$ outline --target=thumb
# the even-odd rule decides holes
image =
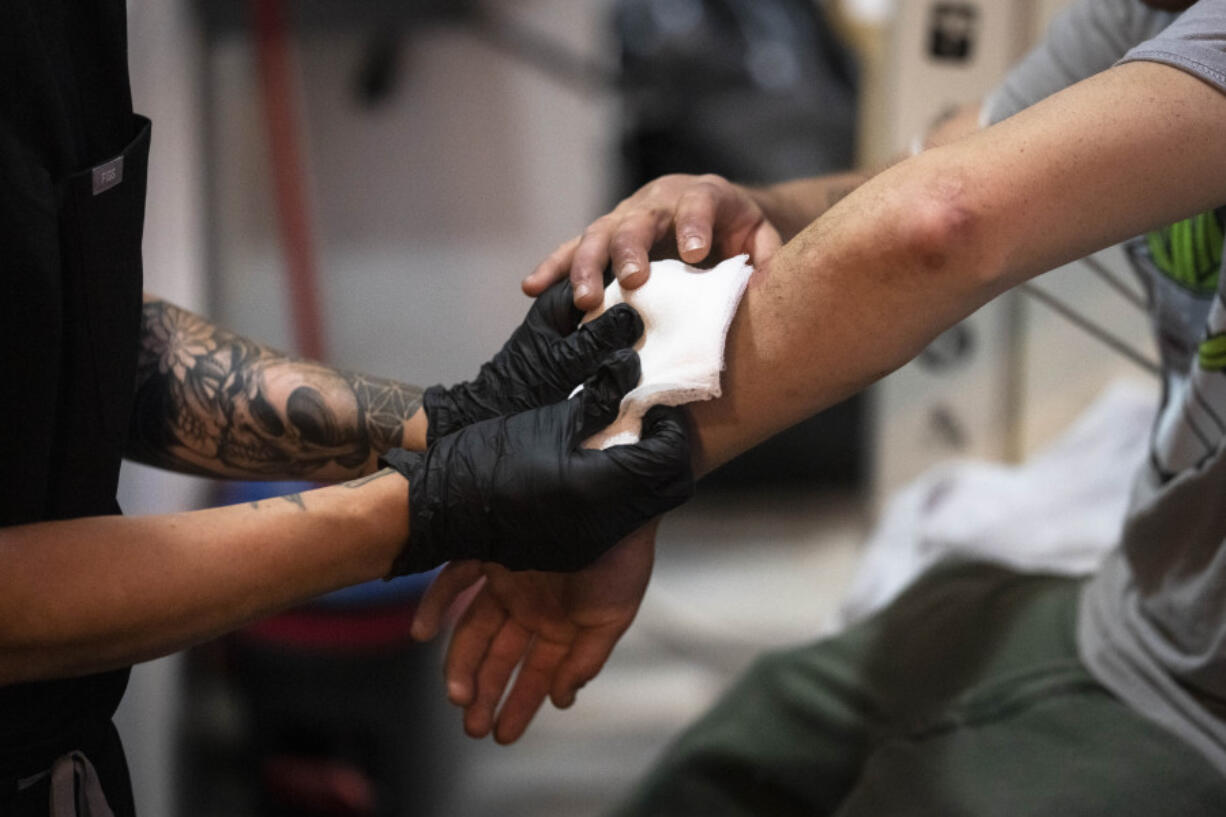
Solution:
[[[570,423],[572,444],[577,444],[609,425],[616,418],[621,398],[639,382],[641,372],[638,354],[631,349],[621,349],[599,366],[596,373],[584,383],[584,388],[571,403]]]
[[[617,446],[608,449],[608,453],[620,461],[632,471],[646,473],[666,471],[684,472],[689,470],[692,452],[687,420],[684,412],[678,407],[655,405],[647,412],[643,420],[640,440],[633,445]]]
[[[569,377],[572,385],[584,379],[597,369],[598,365],[616,351],[633,346],[643,332],[643,323],[637,312],[627,304],[617,304],[595,319],[579,327],[577,331],[559,340],[554,346],[552,354]]]
[[[583,316],[583,312],[576,308],[573,303],[572,286],[567,278],[555,283],[543,292],[534,302],[529,314],[529,320],[544,328],[550,333],[559,337],[567,336],[576,331]]]
[[[780,234],[768,220],[758,227],[751,239],[749,250],[751,263],[758,267],[765,264],[783,244]]]
[[[679,407],[664,405],[657,405],[650,408],[643,419],[641,440],[646,446],[655,450],[671,452],[675,456],[688,458],[690,451],[690,442],[685,412]]]
[[[604,451],[627,472],[645,480],[650,485],[657,503],[655,513],[662,513],[688,500],[694,494],[694,481],[691,461],[692,453],[686,417],[681,408],[658,405],[650,409],[644,418],[641,439],[636,444],[612,447]]]

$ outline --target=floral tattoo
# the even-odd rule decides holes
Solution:
[[[129,438],[129,455],[149,463],[212,476],[299,478],[353,476],[377,453],[402,444],[403,422],[421,406],[421,390],[407,384],[334,369],[285,355],[217,327],[199,317],[160,300],[145,302],[134,408]]]

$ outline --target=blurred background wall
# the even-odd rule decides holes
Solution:
[[[528,305],[517,284],[543,256],[653,171],[714,169],[748,182],[885,160],[948,104],[973,100],[1032,41],[1061,2],[849,0],[811,5],[828,54],[769,37],[799,4],[702,0],[489,0],[473,2],[284,0],[291,70],[290,94],[320,289],[323,346],[328,362],[425,385],[469,377],[519,322]],[[955,455],[1016,459],[1050,441],[1113,378],[1133,371],[1048,312],[1016,299],[996,302],[966,323],[971,342],[949,366],[911,364],[855,405],[802,430],[772,456],[743,467],[666,525],[654,585],[637,624],[610,666],[573,712],[543,713],[523,745],[506,750],[465,741],[438,688],[421,692],[421,728],[454,772],[449,793],[424,814],[596,814],[758,649],[812,636],[827,625],[854,566],[873,508],[932,463]],[[287,289],[251,3],[237,0],[128,0],[135,104],[154,120],[145,260],[148,289],[246,334],[288,349],[297,343]],[[146,815],[257,814],[246,720],[223,645],[140,666],[120,715],[141,808]],[[217,485],[125,466],[122,503],[130,514],[197,507],[216,501]],[[1072,266],[1044,279],[1053,289],[1143,344],[1145,324]],[[971,9],[973,48],[964,59],[935,59],[929,50],[939,6]],[[785,159],[724,167],[667,167],[662,162],[714,163],[754,151]],[[798,52],[838,80],[816,97]],[[727,83],[710,81],[702,98],[684,99],[687,71],[718,79],[726,69]],[[780,137],[811,128],[817,151]],[[643,50],[643,25],[672,49]],[[728,32],[767,44],[740,52]],[[438,673],[439,656],[428,652],[419,672]],[[631,88],[619,70],[628,64],[641,70]]]

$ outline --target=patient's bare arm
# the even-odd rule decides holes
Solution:
[[[604,270],[610,266],[624,288],[633,289],[647,281],[650,260],[655,257],[678,257],[692,265],[748,252],[754,264],[765,264],[784,242],[864,180],[865,175],[851,172],[784,183],[766,188],[750,188],[711,174],[699,176],[675,174],[652,181],[619,204],[612,212],[594,221],[582,234],[560,245],[524,280],[523,289],[528,295],[538,296],[554,281],[569,277],[574,287],[576,305],[586,310],[600,305]]]
[[[1002,291],[1059,264],[1226,200],[1226,143],[1215,136],[1226,123],[1226,96],[1177,69],[1153,63],[1128,63],[1084,81],[991,128],[926,151],[879,174],[837,204],[774,255],[751,282],[728,338],[724,397],[690,407],[697,438],[696,467],[705,472],[782,429],[855,392],[907,361],[931,338]]]
[[[1058,264],[1226,200],[1226,143],[1219,136],[1226,123],[1226,97],[1176,68],[1130,62],[1062,92],[992,128],[928,150],[881,173],[841,200],[758,267],[728,336],[723,397],[689,407],[696,439],[696,470],[706,472],[772,434],[854,392],[906,361],[936,334],[1005,289]],[[480,629],[472,619],[462,620],[448,657],[448,678],[453,702],[466,707],[466,724],[475,735],[493,728],[500,741],[512,741],[522,733],[544,693],[510,695],[494,718],[505,675],[488,667],[489,655],[504,665],[522,660],[543,616],[554,626],[576,621],[574,608],[554,614],[532,581],[521,581],[478,596],[491,615]],[[554,703],[569,704],[578,685],[598,669],[613,644],[607,641],[595,661],[588,655],[579,674],[571,657],[559,655],[533,668],[532,678],[551,677]],[[621,599],[621,627],[628,625],[638,599]],[[452,591],[431,597],[431,610],[444,610]],[[573,604],[584,604],[564,585],[554,590]],[[419,635],[431,636],[439,618],[433,613]],[[574,574],[570,581],[599,584],[597,576]],[[643,587],[651,560],[639,564]]]

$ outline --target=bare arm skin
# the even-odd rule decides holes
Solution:
[[[539,397],[546,404],[525,409],[522,394],[514,417],[494,416],[462,421],[435,447],[436,459],[398,455],[391,470],[325,489],[227,508],[142,518],[96,517],[0,529],[0,575],[7,579],[0,597],[0,684],[96,671],[164,654],[318,594],[399,571],[427,569],[445,559],[478,555],[506,562],[562,566],[580,544],[606,546],[665,505],[650,504],[689,488],[688,446],[677,418],[636,450],[638,467],[665,457],[679,478],[671,487],[641,479],[618,458],[628,452],[577,452],[572,442],[592,434],[591,423],[615,415],[618,402],[639,369],[632,352],[600,365],[604,355],[633,341],[642,328],[626,313],[563,338],[548,316],[533,312],[501,353],[540,363],[523,371],[487,370],[495,389],[529,388],[533,376],[599,370],[575,402]],[[418,390],[394,382],[331,369],[284,356],[158,300],[146,300],[133,447],[149,461],[211,475],[327,479],[370,471],[377,455],[398,444],[424,448],[425,422]],[[646,504],[637,516],[599,519],[609,491],[635,506],[631,492]],[[418,482],[414,499],[431,505],[407,551],[411,514],[408,482],[400,474]],[[593,542],[566,542],[546,500],[566,509],[566,528],[590,536]],[[560,286],[551,304],[571,316],[570,291]]]
[[[746,252],[756,266],[766,265],[782,244],[792,238],[881,169],[874,171],[851,171],[783,182],[765,187],[747,187],[713,174],[698,176],[674,174],[650,182],[593,223],[582,234],[562,244],[526,278],[522,286],[527,295],[538,296],[553,282],[569,276],[575,290],[575,305],[587,311],[600,305],[604,270],[609,265],[624,288],[635,289],[647,280],[651,257],[678,257],[693,265]],[[935,123],[925,136],[924,147],[946,144],[978,130],[978,104],[957,110]]]
[[[844,197],[763,263],[752,281],[729,333],[722,398],[689,407],[695,436],[696,473],[706,472],[770,435],[868,385],[914,355],[930,338],[1009,287],[1071,259],[1226,201],[1226,96],[1186,74],[1161,64],[1125,64],[1068,89],[992,128],[974,134],[975,119],[964,113],[959,132],[874,177]],[[520,737],[547,692],[558,707],[570,705],[578,688],[598,672],[621,631],[630,624],[650,568],[650,543],[629,538],[609,555],[631,559],[612,568],[598,563],[582,573],[555,578],[548,594],[528,575],[488,580],[452,638],[447,667],[449,698],[465,710],[465,728],[476,738],[492,732],[501,743]],[[466,582],[432,586],[419,611],[415,634],[426,639],[436,634],[445,607]],[[816,186],[798,181],[791,204],[793,214],[821,205]],[[594,603],[582,594],[586,586],[611,587],[614,576],[623,582],[624,597]],[[615,621],[598,619],[607,635],[597,640],[587,617],[598,611],[615,611]],[[521,680],[504,700],[509,667],[518,663]],[[637,583],[625,581],[626,563],[641,574]],[[552,651],[524,647],[543,640]]]
[[[1002,291],[1044,271],[1128,237],[1226,201],[1226,142],[1219,137],[1226,124],[1226,96],[1181,71],[1154,63],[1128,63],[1084,81],[991,128],[924,152],[887,170],[865,183],[781,249],[752,281],[729,335],[723,399],[690,407],[698,440],[697,470],[705,472],[774,433],[855,392],[907,361],[931,338]]]
[[[747,188],[748,193],[758,204],[766,216],[775,226],[785,243],[790,241],[832,207],[867,181],[907,157],[899,156],[882,166],[871,170],[846,172],[788,181],[760,188]],[[923,135],[922,145],[924,149],[950,144],[979,130],[980,104],[976,103],[951,110],[949,114],[937,118]]]
[[[96,672],[167,654],[319,594],[385,575],[408,536],[408,483],[397,474],[387,469],[345,484],[258,502],[192,512],[144,517],[96,517],[0,528],[0,574],[6,577],[4,593],[0,594],[0,684]]]
[[[6,578],[0,598],[0,684],[97,672],[166,654],[329,591],[386,575],[408,537],[408,484],[394,471],[373,472],[377,456],[391,447],[425,449],[426,425],[418,388],[293,358],[215,326],[164,301],[146,295],[133,417],[127,454],[135,459],[176,470],[210,476],[331,481],[366,475],[346,484],[259,502],[193,512],[143,517],[95,517],[0,528],[0,575]]]
[[[593,223],[582,234],[560,245],[523,281],[523,291],[537,297],[556,281],[569,276],[574,288],[576,306],[586,311],[598,307],[602,299],[604,270],[610,266],[624,288],[635,289],[647,280],[651,258],[678,257],[691,265],[747,252],[756,265],[766,264],[783,243],[867,178],[866,174],[850,172],[753,189],[712,174],[697,176],[674,174],[652,181]]]
[[[378,454],[394,447],[424,450],[426,418],[422,410],[420,388],[295,358],[215,326],[198,316],[149,295],[145,299],[136,397],[127,453],[131,458],[170,469],[211,476],[253,479],[308,479],[326,481],[345,479],[372,471]]]

